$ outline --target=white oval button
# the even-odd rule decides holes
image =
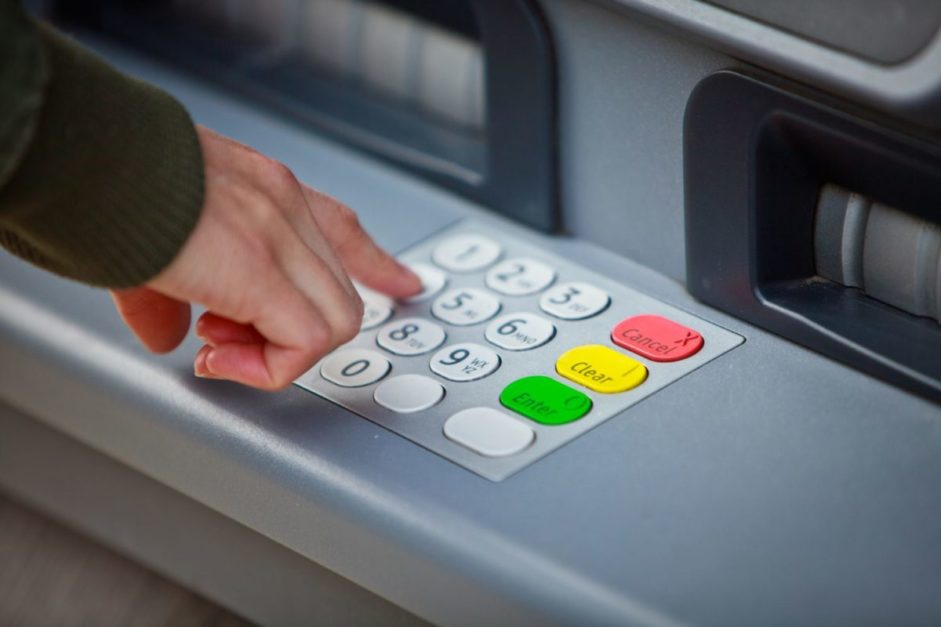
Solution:
[[[356,285],[356,288],[360,295],[363,302],[363,318],[360,326],[361,331],[375,328],[390,318],[394,311],[393,302],[390,298],[361,286]]]
[[[431,370],[441,376],[452,381],[463,382],[480,379],[489,375],[498,369],[501,363],[500,357],[492,350],[484,346],[473,343],[461,343],[448,346],[439,351],[431,358],[430,365]]]
[[[516,454],[527,448],[535,440],[535,433],[530,427],[502,412],[488,407],[474,407],[457,412],[446,421],[444,427],[444,435],[449,439],[481,455],[489,457],[501,457]]]
[[[552,323],[540,316],[528,313],[511,313],[500,317],[493,321],[486,329],[485,336],[488,341],[502,348],[513,351],[520,351],[532,349],[545,344],[555,336],[556,328]]]
[[[449,238],[437,246],[434,250],[432,256],[433,261],[438,265],[453,272],[470,272],[482,269],[497,260],[501,252],[501,248],[499,244],[491,239],[483,236],[468,234]]]
[[[388,379],[376,388],[373,399],[380,405],[397,413],[412,413],[425,410],[435,405],[444,397],[445,391],[443,386],[427,376],[412,374],[406,374]]]
[[[431,310],[433,315],[443,321],[456,326],[466,326],[484,322],[497,314],[501,306],[499,300],[482,290],[471,288],[457,288],[448,291],[441,295],[433,304]]]
[[[504,261],[492,268],[486,275],[486,285],[492,289],[503,294],[514,296],[533,294],[542,290],[553,282],[556,275],[555,270],[543,263],[529,258],[512,258]]]
[[[387,324],[378,331],[377,338],[377,343],[383,348],[398,355],[409,356],[427,353],[441,345],[446,340],[446,333],[440,326],[428,320],[416,317],[398,319]]]
[[[414,264],[407,264],[409,268],[418,275],[421,280],[423,289],[416,295],[405,299],[405,303],[414,303],[426,300],[441,290],[447,282],[447,278],[445,274],[439,270],[426,264],[416,263]]]
[[[382,379],[391,369],[391,363],[377,352],[371,350],[354,348],[341,350],[326,357],[322,363],[320,371],[323,378],[342,387],[360,387],[368,385]]]
[[[540,309],[558,318],[569,320],[584,319],[595,315],[605,310],[610,303],[610,296],[602,290],[587,283],[573,282],[558,285],[547,291],[540,300]]]

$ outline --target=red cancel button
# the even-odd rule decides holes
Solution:
[[[696,353],[703,347],[704,340],[698,332],[660,316],[652,315],[642,315],[625,319],[614,328],[611,337],[615,344],[651,360],[659,362],[673,362],[687,358]]]

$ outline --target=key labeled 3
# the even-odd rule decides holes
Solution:
[[[458,343],[446,347],[439,351],[431,358],[430,367],[433,372],[449,380],[459,382],[473,381],[488,376],[497,370],[501,363],[500,357],[492,350],[484,346],[473,343]]]
[[[561,319],[570,320],[584,319],[598,314],[606,309],[610,303],[610,296],[602,290],[590,284],[579,282],[571,282],[557,285],[546,292],[540,300],[540,308],[547,313]]]
[[[499,312],[501,306],[499,301],[494,297],[486,292],[475,288],[456,288],[446,292],[434,301],[431,310],[435,317],[447,323],[458,326],[466,326],[480,323],[490,319]]]
[[[377,333],[377,342],[379,346],[395,354],[406,356],[418,355],[429,352],[444,343],[446,336],[445,331],[438,325],[426,319],[414,317],[395,320],[385,325]]]

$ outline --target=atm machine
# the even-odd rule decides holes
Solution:
[[[49,276],[5,255],[0,262],[0,488],[260,624],[633,625],[940,624],[941,608],[941,4],[916,0],[750,2],[737,0],[99,0],[32,4],[121,69],[168,89],[198,121],[281,160],[301,179],[347,202],[378,241],[420,271],[426,287],[421,297],[400,303],[366,291],[363,331],[282,392],[273,394],[191,376],[195,339],[167,357],[147,354],[121,324],[105,293]]]

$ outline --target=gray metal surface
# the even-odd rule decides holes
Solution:
[[[545,315],[557,328],[554,338],[545,344],[524,352],[514,352],[491,346],[503,360],[498,370],[482,380],[458,383],[439,379],[447,391],[443,401],[417,415],[401,415],[380,406],[372,398],[378,383],[359,388],[342,388],[321,378],[318,366],[299,380],[298,384],[371,420],[488,479],[500,481],[656,393],[669,393],[669,385],[724,354],[742,342],[742,338],[713,324],[597,274],[562,257],[550,255],[523,240],[493,234],[503,249],[502,258],[525,257],[543,262],[559,272],[556,282],[582,281],[601,288],[611,296],[611,305],[598,315],[582,320],[560,320],[541,313],[539,302],[542,292],[523,297],[510,297],[491,292],[503,304],[500,313],[531,313]],[[534,375],[546,376],[587,394],[594,405],[586,416],[570,424],[551,426],[525,420],[536,432],[535,442],[523,451],[510,456],[496,458],[484,457],[446,438],[442,432],[445,421],[460,410],[482,405],[502,409],[498,400],[502,390],[517,379]],[[618,394],[595,393],[556,374],[556,360],[566,351],[580,345],[601,344],[616,349],[609,338],[615,326],[627,317],[644,314],[660,315],[700,332],[706,343],[694,356],[674,363],[657,363],[621,349],[617,349],[647,366],[648,379],[637,388]],[[467,342],[489,345],[483,334],[487,323],[459,328],[436,320],[429,310],[434,299],[419,303],[398,305],[394,319],[415,316],[436,322],[446,329],[447,338],[443,346]],[[400,258],[406,262],[432,264],[432,250],[446,238],[461,234],[499,233],[498,226],[484,222],[462,222],[403,253]],[[430,375],[429,360],[437,349],[424,355],[405,357],[384,353],[393,364],[390,376],[406,373]],[[475,273],[449,274],[448,289],[469,287],[489,291],[483,280],[487,268]],[[365,331],[346,346],[377,350],[376,329]]]
[[[699,81],[716,70],[740,66],[739,62],[700,45],[678,39],[662,29],[587,1],[546,0],[542,1],[555,39],[559,70],[559,150],[563,220],[565,230],[682,281],[685,273],[684,239],[682,126],[688,96]]]
[[[193,338],[169,357],[148,356],[129,336],[103,293],[45,275],[8,257],[0,260],[0,397],[27,414],[428,620],[444,624],[862,624],[936,624],[941,622],[941,412],[938,407],[692,302],[675,280],[580,240],[537,236],[501,221],[500,230],[734,331],[748,339],[744,344],[500,483],[488,482],[383,429],[296,388],[274,395],[191,377]],[[173,74],[110,49],[109,58],[177,93],[201,122],[262,148],[357,208],[383,243],[398,251],[478,209],[246,108]],[[679,204],[650,206],[643,190],[659,184],[654,180],[593,211],[617,225],[635,214],[657,228],[640,249],[667,269],[680,267]],[[631,142],[631,126],[592,126],[583,102],[577,114],[593,139],[611,145],[614,130]],[[683,81],[643,102],[641,84],[635,97],[646,107],[685,96]],[[672,110],[652,118],[663,139],[679,140]],[[573,182],[572,195],[590,181],[619,183],[623,169]],[[706,71],[692,47],[675,57]],[[590,196],[569,209],[589,214]],[[602,39],[619,32],[616,26],[598,29]],[[680,182],[678,169],[665,175],[666,182]],[[676,248],[654,252],[671,242],[676,232]],[[585,157],[598,164],[601,148]],[[602,45],[579,62],[604,53]]]
[[[367,625],[400,626],[425,624],[421,620],[304,557],[222,515],[7,406],[0,403],[0,490],[97,540],[185,586],[187,590],[206,596],[260,625],[291,626],[330,625]],[[62,558],[66,563],[48,566],[60,570],[38,585],[58,586],[59,595],[37,599],[35,593],[21,602],[35,606],[60,601],[53,609],[31,608],[14,621],[16,602],[0,608],[0,623],[12,625],[214,625],[226,617],[203,610],[203,616],[191,614],[197,608],[177,591],[142,587],[141,575],[122,565],[116,570],[101,559],[75,567],[86,555],[74,547],[59,547],[70,554]],[[8,595],[22,594],[28,573],[38,576],[35,562],[18,574],[7,571]],[[0,568],[21,566],[16,554],[29,546],[20,546]],[[161,605],[169,605],[170,616],[159,623]],[[114,585],[114,576],[131,580]]]
[[[785,2],[757,2],[753,0],[703,0],[710,3],[817,42],[883,64],[896,64],[911,58],[934,38],[941,24],[941,5],[933,0],[828,0],[824,2],[817,0],[789,0]]]
[[[894,65],[881,65],[824,46],[742,15],[694,0],[603,0],[606,4],[654,19],[704,41],[710,46],[746,61],[864,103],[894,115],[899,115],[934,128],[941,126],[938,104],[941,97],[941,35],[937,33],[922,50],[908,61]]]

